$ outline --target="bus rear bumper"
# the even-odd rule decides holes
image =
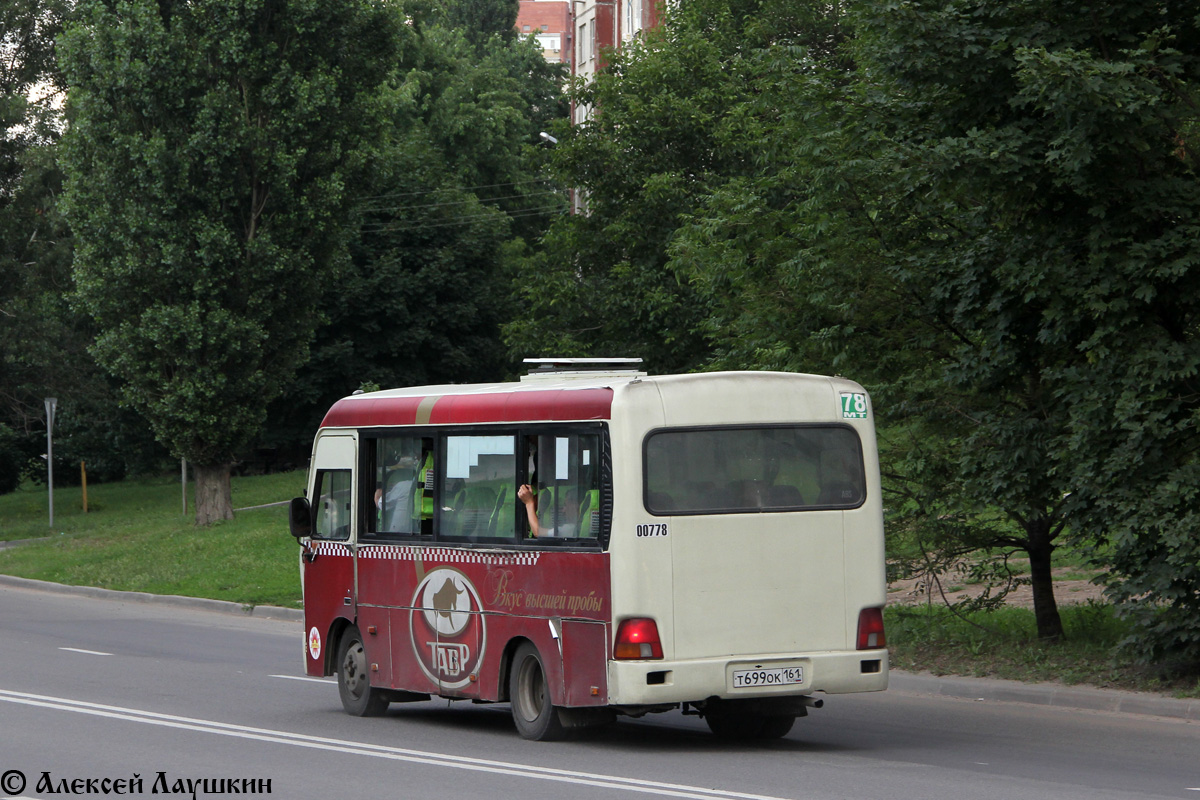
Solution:
[[[806,695],[815,693],[836,694],[881,691],[887,689],[889,665],[887,649],[860,651],[727,657],[678,661],[608,661],[609,704],[621,706],[642,706],[703,701],[715,697],[726,699]],[[803,681],[796,683],[738,688],[734,684],[734,674],[748,670],[770,671],[802,667]]]

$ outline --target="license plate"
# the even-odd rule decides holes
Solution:
[[[742,688],[800,684],[804,683],[804,672],[802,666],[780,668],[735,670],[732,674],[732,682],[733,688]]]

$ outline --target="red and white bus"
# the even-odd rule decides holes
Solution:
[[[781,737],[826,694],[884,690],[889,676],[882,613],[886,592],[880,483],[871,405],[861,385],[839,378],[757,371],[649,377],[629,363],[545,359],[518,383],[418,387],[351,395],[330,408],[316,436],[306,497],[292,501],[291,527],[301,544],[308,675],[337,676],[342,703],[351,715],[380,715],[389,703],[440,698],[510,703],[517,730],[527,739],[554,739],[569,728],[674,708],[701,715],[717,735],[747,738]]]

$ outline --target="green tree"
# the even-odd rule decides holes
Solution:
[[[560,127],[552,161],[555,179],[575,192],[583,211],[557,220],[516,277],[524,314],[505,328],[506,343],[521,355],[630,355],[643,357],[653,370],[684,371],[705,362],[710,350],[699,328],[708,315],[707,298],[668,268],[668,250],[684,215],[691,213],[708,193],[751,169],[769,143],[739,138],[734,119],[756,88],[744,81],[744,54],[772,35],[765,26],[754,25],[757,2],[706,1],[667,7],[665,28],[606,57],[608,65],[591,84],[573,86],[574,102],[593,109],[588,121],[569,129]]]
[[[429,6],[429,19],[432,24],[443,29],[459,31],[473,46],[485,50],[493,39],[498,39],[507,44],[517,37],[515,26],[519,10],[519,0],[440,0]]]
[[[474,46],[465,31],[447,27],[443,17],[415,14],[411,26],[417,34],[395,64],[391,90],[382,99],[390,123],[376,143],[372,171],[361,183],[364,196],[351,214],[358,234],[350,246],[350,265],[326,300],[327,323],[318,330],[311,357],[292,389],[272,406],[268,443],[285,448],[291,440],[309,447],[313,430],[332,401],[364,385],[392,386],[498,380],[505,374],[508,359],[499,343],[499,325],[514,314],[508,291],[514,259],[564,206],[564,197],[539,176],[548,151],[533,144],[552,118],[565,116],[559,65],[548,65],[530,41],[493,36]]]
[[[121,380],[124,400],[144,416],[162,443],[195,465],[197,524],[230,517],[230,462],[260,429],[268,402],[280,394],[304,360],[317,321],[319,299],[345,246],[344,216],[367,146],[381,128],[377,94],[406,32],[399,10],[389,4],[361,0],[332,4],[311,0],[216,0],[202,4],[166,0],[84,0],[61,43],[70,86],[70,127],[65,140],[66,210],[76,236],[75,271],[78,304],[94,319],[99,332],[93,350],[99,362]]]
[[[55,139],[57,132],[56,101],[60,99],[62,84],[55,55],[55,38],[61,31],[71,5],[70,0],[9,0],[0,9],[0,203],[10,200],[15,192],[22,172],[22,155],[30,146]]]
[[[926,222],[925,234],[892,251],[904,260],[895,274],[903,286],[932,295],[966,341],[954,349],[945,375],[952,386],[973,388],[971,450],[960,462],[973,497],[999,496],[1030,548],[1035,591],[1049,583],[1049,561],[1058,533],[1115,546],[1115,566],[1127,576],[1154,574],[1154,606],[1183,624],[1174,631],[1194,661],[1200,661],[1200,551],[1196,545],[1190,489],[1171,488],[1196,470],[1197,370],[1200,366],[1196,321],[1199,185],[1193,153],[1200,64],[1196,15],[1177,7],[1113,1],[1083,8],[1031,1],[1003,6],[952,2],[863,7],[858,54],[883,99],[876,108],[889,123],[877,127],[899,145],[900,211]],[[1039,631],[1054,634],[1048,600],[1039,613]],[[1121,559],[1151,543],[1156,557]]]
[[[55,39],[62,31],[71,3],[57,0],[15,0],[0,7],[0,429],[9,431],[0,450],[1,490],[14,488],[21,475],[44,478],[45,427],[43,398],[54,395],[60,399],[55,452],[60,483],[79,475],[79,460],[87,460],[92,480],[121,477],[127,468],[125,456],[136,449],[127,433],[138,428],[119,412],[109,382],[86,350],[94,335],[88,320],[68,306],[72,249],[71,235],[58,208],[63,176],[57,164],[57,145],[62,125],[61,101],[64,83],[55,56]],[[108,437],[119,437],[122,447],[114,447]]]
[[[66,271],[54,267],[69,266],[69,251],[55,247],[65,232],[52,213],[59,178],[47,153],[58,137],[59,115],[54,104],[62,85],[54,54],[54,38],[60,33],[69,3],[57,0],[15,0],[0,7],[0,404],[0,416],[19,430],[28,427],[29,418],[40,414],[24,388],[31,382],[33,367],[32,353],[51,338],[42,336],[47,282],[66,279]]]
[[[748,136],[783,145],[750,177],[712,193],[675,240],[675,267],[703,289],[716,310],[705,326],[725,363],[848,372],[872,382],[881,409],[907,437],[890,450],[901,517],[948,546],[1018,548],[1030,556],[1039,634],[1056,639],[1062,631],[1052,593],[1051,558],[1064,536],[1112,548],[1118,600],[1143,596],[1163,642],[1196,651],[1200,596],[1194,514],[1197,345],[1195,314],[1198,185],[1194,157],[1197,64],[1195,18],[1175,8],[1117,2],[1081,7],[1032,1],[1004,5],[946,2],[856,4],[847,49],[832,61],[787,35],[757,55],[759,97],[743,112]],[[790,43],[811,58],[793,58]]]

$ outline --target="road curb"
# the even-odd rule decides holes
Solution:
[[[889,675],[889,690],[902,693],[940,696],[981,701],[1022,703],[1063,708],[1158,716],[1200,722],[1200,700],[1171,698],[1149,693],[1043,683],[1026,683],[1002,679],[954,677],[907,673],[894,670]]]
[[[0,574],[0,586],[4,586],[126,602],[153,603],[234,615],[286,621],[303,621],[303,610],[269,606],[254,606],[220,600],[174,595],[158,595],[149,593],[120,591],[95,587],[67,585]]]

